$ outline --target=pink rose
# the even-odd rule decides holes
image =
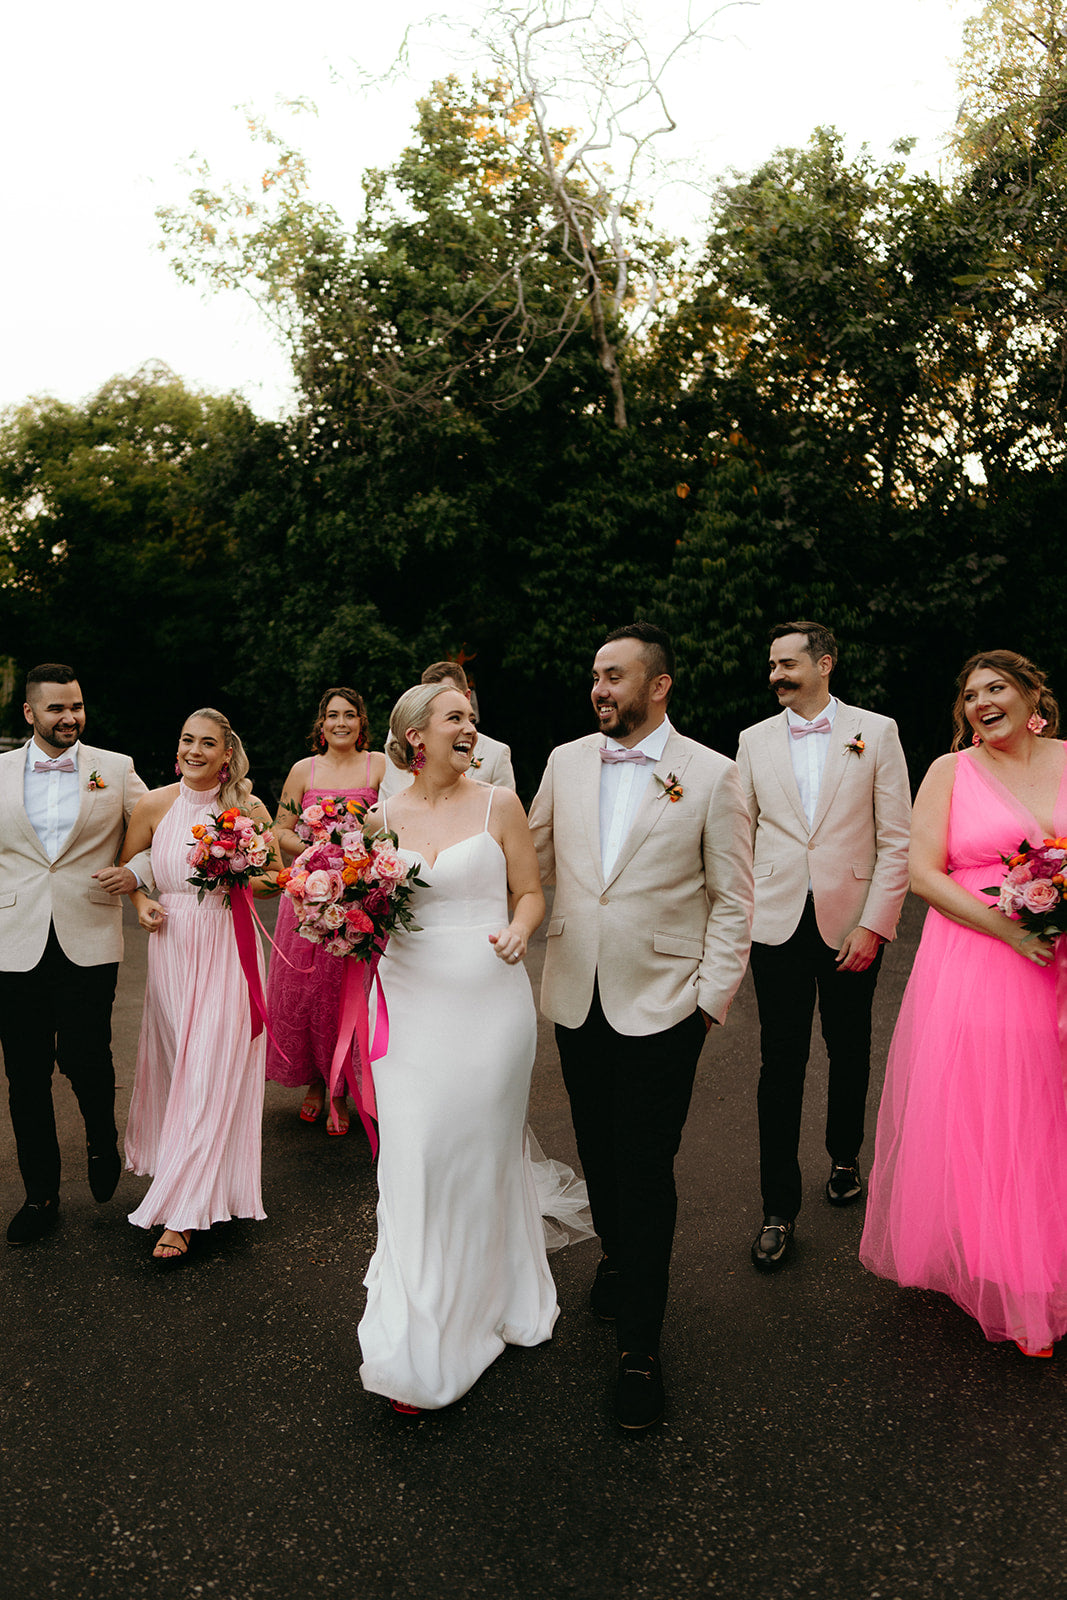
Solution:
[[[302,811],[302,820],[310,826],[314,828],[322,824],[324,820],[325,814],[321,805],[313,804]]]
[[[1023,905],[1032,912],[1040,913],[1050,911],[1059,904],[1060,894],[1058,887],[1046,879],[1037,879],[1023,886],[1021,893]]]
[[[233,854],[231,865],[231,870],[236,873],[244,871],[248,864],[248,859],[242,851],[238,850]]]
[[[1025,863],[1009,870],[1004,879],[1004,884],[1013,886],[1020,885],[1030,881],[1033,875],[1028,864]]]
[[[332,901],[335,897],[335,891],[333,881],[333,875],[329,870],[317,869],[309,872],[304,888],[304,895],[307,900],[320,903]]]
[[[342,906],[335,902],[326,906],[322,913],[321,919],[324,925],[334,931],[344,925],[346,918],[346,912]]]
[[[345,915],[345,919],[350,930],[355,933],[371,933],[374,929],[374,925],[370,917],[358,906],[348,906]]]
[[[379,916],[389,909],[390,901],[390,895],[388,889],[380,884],[376,884],[367,892],[363,898],[362,904],[366,911],[373,916]]]
[[[372,859],[366,874],[368,880],[387,885],[394,885],[403,881],[407,874],[408,869],[407,865],[392,847],[387,845],[380,845],[375,848]]]

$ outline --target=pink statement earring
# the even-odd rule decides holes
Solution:
[[[176,759],[174,771],[177,776],[181,777],[181,771],[180,764]]]
[[[321,750],[325,750],[327,747],[327,741],[324,733],[320,732],[318,743]]]
[[[412,769],[415,774],[421,772],[426,762],[426,758],[425,747],[420,746],[416,749],[412,764]]]
[[[220,786],[225,784],[229,780],[230,774],[229,762],[225,762],[220,769],[218,774]]]
[[[1047,725],[1047,720],[1041,717],[1035,709],[1029,718],[1026,725],[1028,730],[1035,735],[1039,735]]]
[[[979,746],[983,743],[981,737],[976,731],[972,736],[971,742],[973,746]]]

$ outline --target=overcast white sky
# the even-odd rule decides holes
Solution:
[[[408,0],[309,0],[298,6],[271,0],[191,0],[178,8],[137,0],[40,0],[7,10],[0,63],[0,133],[7,156],[0,294],[6,321],[0,357],[0,407],[43,392],[81,401],[114,374],[159,358],[195,387],[242,391],[261,414],[277,415],[287,404],[286,362],[249,302],[234,294],[208,298],[176,281],[158,248],[157,205],[182,201],[192,184],[180,169],[194,150],[207,157],[217,178],[258,171],[238,105],[272,114],[277,97],[310,96],[321,114],[296,126],[296,142],[311,154],[314,194],[354,219],[360,208],[360,174],[367,165],[388,166],[405,143],[419,94],[450,67],[467,75],[458,36],[438,24],[413,52],[411,78],[365,96],[337,79],[381,72],[392,59],[405,27],[427,16],[428,6]],[[953,71],[970,0],[760,0],[719,11],[716,40],[680,71],[672,104],[679,125],[671,145],[679,156],[699,158],[711,172],[752,168],[779,145],[804,143],[817,123],[836,125],[852,153],[865,141],[881,156],[898,136],[919,137],[918,163],[934,171],[957,112]],[[683,194],[661,198],[656,217],[663,229],[694,232]],[[667,41],[678,0],[659,0],[649,41]]]

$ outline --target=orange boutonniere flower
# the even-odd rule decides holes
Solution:
[[[102,790],[108,787],[97,770],[93,769],[90,774],[87,787],[91,791]]]
[[[846,753],[852,753],[858,756],[862,755],[865,749],[865,743],[860,732],[858,734],[848,741],[844,747]]]
[[[675,803],[683,797],[684,791],[677,778],[676,773],[670,772],[664,780],[657,775],[653,774],[655,782],[660,785],[664,795],[671,803]]]

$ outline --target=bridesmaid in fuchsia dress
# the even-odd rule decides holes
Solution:
[[[154,1179],[130,1221],[143,1228],[164,1225],[152,1255],[163,1265],[179,1265],[186,1257],[192,1233],[233,1217],[264,1218],[260,1186],[264,1035],[252,1039],[248,985],[239,959],[232,914],[221,891],[207,892],[200,903],[189,877],[193,828],[232,806],[269,828],[270,816],[247,782],[248,762],[240,740],[222,714],[207,707],[185,721],[176,753],[179,781],[145,795],[133,813],[124,848],[125,860],[149,846],[158,899],[138,890],[132,896],[141,924],[149,933],[148,976],[136,1072],[125,1141],[127,1168]],[[274,855],[256,881],[266,888],[281,864]]]
[[[1039,669],[1013,652],[997,650],[973,657],[960,673],[955,751],[933,763],[915,802],[911,856],[912,885],[931,905],[890,1050],[860,1255],[867,1268],[896,1282],[944,1292],[979,1322],[988,1340],[1015,1341],[1028,1356],[1048,1356],[1067,1328],[1067,1110],[1064,1051],[1058,1027],[1058,995],[1067,996],[1067,936],[1051,944],[1031,935],[982,890],[1000,885],[1020,843],[1067,842],[1067,758],[1057,734],[1059,711]]]
[[[288,1087],[307,1087],[299,1115],[307,1122],[316,1122],[324,1110],[330,1065],[337,1037],[343,960],[299,936],[291,902],[283,895],[277,918],[267,989],[267,1003],[274,1043],[267,1044],[266,1077]],[[292,830],[302,809],[331,800],[357,803],[360,816],[375,803],[387,760],[382,753],[368,751],[367,716],[362,696],[350,688],[333,687],[322,696],[310,739],[315,754],[296,763],[286,779],[275,827],[277,841],[289,860],[299,854],[308,843]],[[332,1102],[327,1127],[331,1135],[348,1133],[349,1115],[344,1092]]]

